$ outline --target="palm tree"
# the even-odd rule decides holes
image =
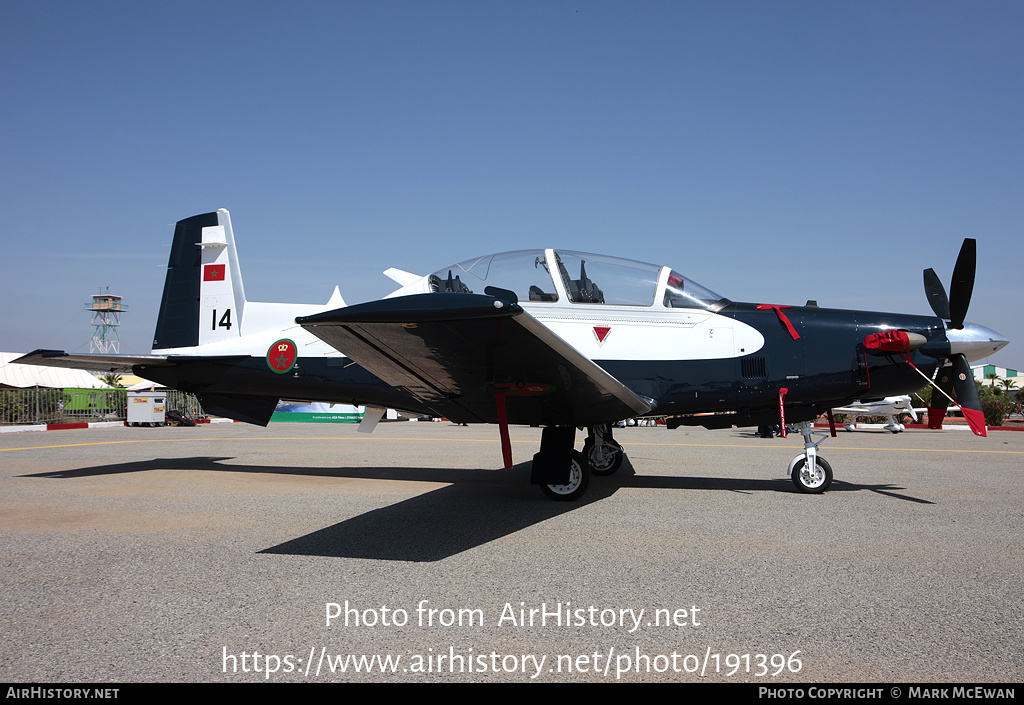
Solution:
[[[121,376],[115,373],[108,373],[101,376],[100,375],[100,379],[106,384],[112,387],[120,388],[122,385],[120,384]]]

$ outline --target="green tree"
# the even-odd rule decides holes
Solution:
[[[108,373],[101,376],[100,379],[106,384],[112,387],[118,388],[122,388],[121,381],[121,375],[114,373]]]
[[[978,383],[979,393],[981,399],[982,409],[987,426],[1001,426],[1006,417],[1015,409],[1016,404],[1004,394],[1002,389],[991,387],[984,387]]]

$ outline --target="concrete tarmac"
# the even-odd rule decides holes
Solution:
[[[4,540],[0,673],[6,682],[636,682],[861,683],[1018,682],[1024,678],[1024,610],[1021,603],[1024,433],[994,432],[986,440],[961,431],[843,432],[821,446],[837,478],[826,495],[800,495],[785,475],[786,464],[803,448],[799,435],[767,441],[744,429],[714,431],[644,427],[617,430],[629,458],[617,475],[592,478],[588,495],[578,504],[553,503],[527,481],[540,430],[511,428],[515,469],[503,471],[496,427],[397,422],[382,424],[368,437],[349,425],[280,423],[265,429],[238,424],[0,434],[0,527]]]

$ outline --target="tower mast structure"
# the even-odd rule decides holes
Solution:
[[[109,286],[106,293],[94,295],[91,303],[86,303],[85,308],[93,313],[93,334],[90,344],[90,353],[119,354],[119,339],[118,328],[120,324],[120,314],[128,311],[127,305],[123,304],[120,296],[109,294]]]

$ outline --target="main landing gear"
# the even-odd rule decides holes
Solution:
[[[591,473],[599,476],[610,475],[620,468],[624,455],[622,447],[612,439],[611,425],[590,426],[582,453],[573,449],[576,429],[572,427],[548,427],[543,430],[540,450],[534,457],[530,483],[538,484],[546,496],[557,501],[575,501],[582,497],[586,491]]]
[[[817,455],[818,447],[830,434],[820,431],[815,431],[812,422],[808,421],[796,425],[804,440],[804,453],[797,456],[790,462],[788,471],[795,486],[803,493],[818,494],[825,492],[831,484],[833,479],[833,472],[827,461]],[[822,438],[816,442],[811,438],[816,434]]]
[[[567,481],[563,483],[541,483],[541,489],[547,497],[556,501],[574,501],[581,498],[588,487],[590,471],[583,455],[577,451],[573,450],[570,457]]]
[[[584,444],[583,454],[593,474],[599,476],[605,476],[613,474],[620,468],[624,457],[623,449],[612,437],[612,426],[607,424],[588,427],[588,437]]]

